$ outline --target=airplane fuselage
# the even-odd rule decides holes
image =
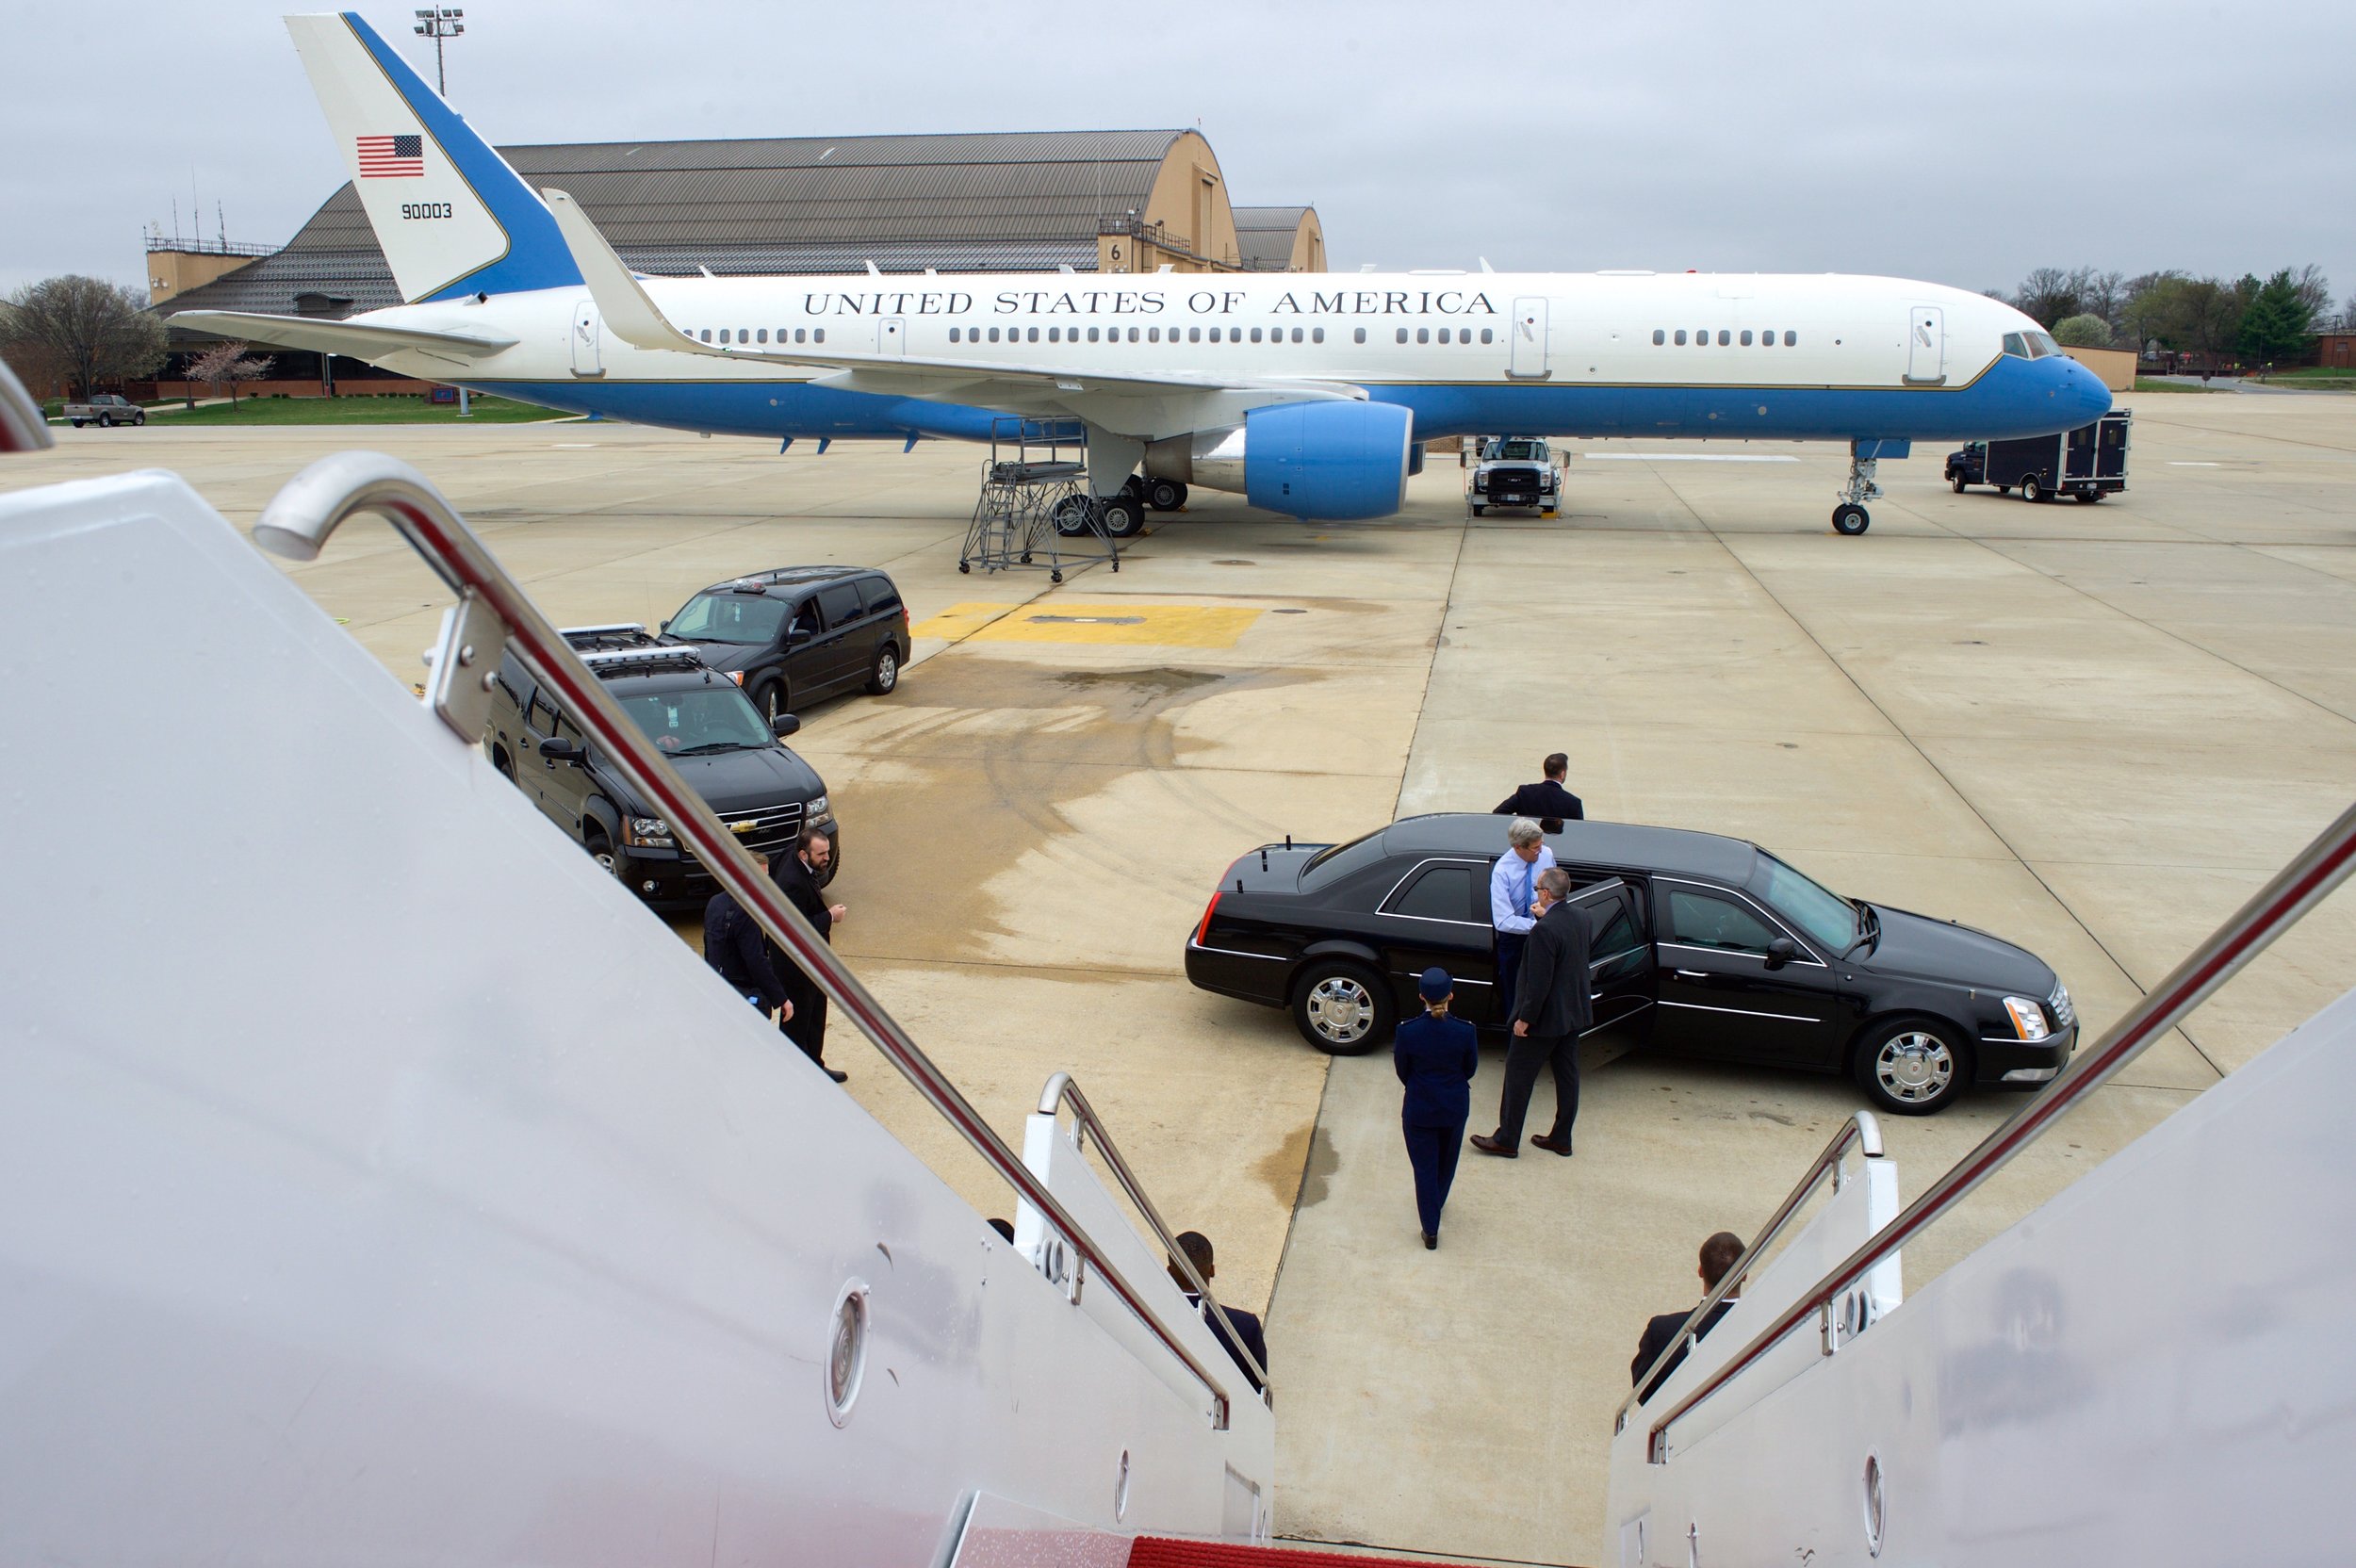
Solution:
[[[2037,323],[1984,295],[1906,280],[1846,275],[1415,273],[1400,274],[999,274],[645,279],[645,289],[668,318],[702,345],[776,355],[802,344],[834,352],[1068,366],[1076,384],[1093,372],[1178,373],[1350,384],[1414,412],[1416,439],[1504,431],[1555,435],[1840,441],[1998,437],[2073,428],[2108,406],[2098,381],[2066,358],[2020,351]],[[387,353],[379,364],[557,408],[661,426],[767,436],[987,438],[1006,409],[855,389],[856,375],[630,346],[604,329],[586,290],[577,286],[373,311],[354,320],[451,330],[496,328],[515,345],[465,364],[417,350]]]

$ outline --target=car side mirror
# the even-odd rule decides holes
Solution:
[[[659,631],[667,633],[670,626],[672,623],[671,619],[665,618],[659,623]]]
[[[785,639],[786,646],[793,647],[806,645],[813,639],[813,631],[809,628],[798,623],[789,629]]]
[[[1788,938],[1778,937],[1770,941],[1766,949],[1765,967],[1769,970],[1780,969],[1794,960],[1798,956],[1798,950],[1794,942]]]
[[[790,713],[777,715],[771,722],[771,727],[775,735],[781,739],[795,734],[801,727],[801,722],[796,714]]]
[[[549,737],[542,740],[538,745],[539,756],[552,762],[561,761],[569,763],[578,762],[581,754],[575,743],[568,739],[561,737]]]

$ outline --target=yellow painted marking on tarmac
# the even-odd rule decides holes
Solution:
[[[971,640],[1126,645],[1168,645],[1229,649],[1264,612],[1261,609],[1186,605],[1122,603],[1073,603],[1049,596],[1005,614],[973,634]]]
[[[1015,604],[969,602],[957,604],[911,627],[911,637],[940,637],[955,643],[969,637],[994,619],[1021,607]]]

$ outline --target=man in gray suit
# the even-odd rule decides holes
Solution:
[[[1593,1026],[1590,960],[1592,932],[1585,913],[1565,901],[1570,889],[1569,872],[1553,866],[1540,874],[1536,884],[1542,912],[1527,940],[1510,1012],[1512,1037],[1506,1066],[1498,1129],[1491,1135],[1475,1135],[1467,1141],[1481,1153],[1509,1158],[1517,1156],[1530,1100],[1542,1064],[1551,1069],[1557,1095],[1555,1120],[1548,1134],[1531,1135],[1530,1144],[1566,1157],[1572,1153],[1572,1132],[1579,1099],[1578,1051],[1580,1035]]]

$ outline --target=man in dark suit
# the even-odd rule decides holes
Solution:
[[[1264,1371],[1269,1363],[1261,1320],[1254,1314],[1220,1303],[1241,1340],[1241,1348],[1210,1312],[1175,1260],[1168,1266],[1169,1273],[1186,1297],[1189,1305],[1197,1308],[1256,1394],[1262,1390],[1264,1382],[1246,1361],[1245,1351]],[[1197,1231],[1181,1232],[1173,1240],[1206,1285],[1215,1276],[1214,1250],[1209,1239]]]
[[[761,928],[728,892],[721,890],[709,899],[704,915],[704,954],[708,963],[737,991],[767,1014],[792,1010],[791,989],[773,959],[773,953]],[[754,856],[756,862],[767,870],[767,857]]]
[[[1581,799],[1566,790],[1563,781],[1567,774],[1568,755],[1558,752],[1546,757],[1543,765],[1544,777],[1540,782],[1523,785],[1496,808],[1493,813],[1538,819],[1548,832],[1559,831],[1561,821],[1584,819]]]
[[[1631,1366],[1631,1383],[1640,1381],[1677,1334],[1692,1312],[1688,1309],[1649,1318]],[[1698,1272],[1708,1296],[1740,1258],[1745,1246],[1742,1238],[1729,1232],[1715,1233],[1701,1245]],[[1735,1304],[1739,1296],[1731,1293],[1711,1309],[1696,1328],[1694,1342],[1709,1333]],[[1646,1402],[1686,1357],[1688,1347],[1681,1345],[1658,1376],[1645,1385],[1638,1403]]]
[[[794,851],[774,860],[770,876],[822,939],[830,943],[831,928],[847,914],[844,905],[826,903],[820,886],[831,862],[832,838],[823,828],[805,826]],[[847,1072],[824,1066],[823,1052],[828,1007],[826,996],[797,964],[779,954],[779,968],[787,982],[794,1008],[780,1022],[780,1029],[837,1083],[846,1081]]]
[[[1578,1051],[1580,1035],[1594,1025],[1589,967],[1592,933],[1585,912],[1565,902],[1570,887],[1570,873],[1558,866],[1542,873],[1536,884],[1543,911],[1526,941],[1510,1014],[1512,1036],[1506,1066],[1498,1129],[1491,1135],[1473,1135],[1469,1144],[1485,1154],[1515,1158],[1531,1093],[1541,1066],[1550,1067],[1558,1097],[1554,1123],[1548,1134],[1531,1135],[1530,1144],[1568,1157],[1579,1097]]]

